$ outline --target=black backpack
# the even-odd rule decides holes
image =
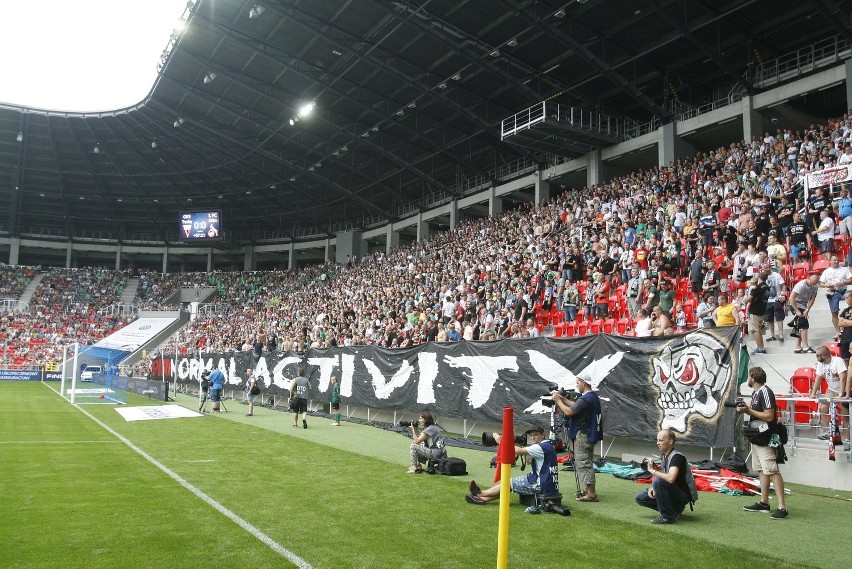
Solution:
[[[250,396],[251,395],[256,395],[260,394],[260,388],[256,380],[255,380],[252,385],[252,386],[249,391]]]
[[[447,457],[440,459],[433,460],[428,473],[440,474],[450,476],[467,475],[466,467],[466,463],[463,459],[455,457]]]

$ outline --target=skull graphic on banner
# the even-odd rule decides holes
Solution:
[[[732,366],[723,359],[727,350],[710,332],[695,332],[680,337],[666,345],[658,357],[653,359],[653,384],[659,392],[656,402],[662,411],[661,429],[671,428],[680,433],[688,433],[690,421],[698,418],[709,419],[716,416],[725,397],[732,378]]]

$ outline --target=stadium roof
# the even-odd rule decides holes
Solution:
[[[697,106],[732,89],[754,93],[753,70],[781,55],[835,37],[852,44],[852,18],[843,0],[710,1],[648,0],[525,1],[517,0],[201,0],[187,5],[187,27],[164,47],[160,76],[147,98],[132,108],[94,114],[62,113],[0,105],[0,196],[0,232],[7,235],[48,234],[68,237],[91,231],[123,240],[177,240],[178,212],[220,209],[233,245],[268,238],[302,238],[393,220],[439,198],[461,195],[466,182],[479,174],[489,176],[518,159],[540,160],[540,150],[500,141],[500,120],[545,100],[641,121],[668,122],[676,106]],[[564,148],[568,157],[586,153],[596,142],[583,139]],[[301,105],[315,103],[311,116],[298,117]]]

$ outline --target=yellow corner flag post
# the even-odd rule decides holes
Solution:
[[[500,493],[498,533],[497,569],[506,569],[508,565],[508,553],[511,489],[511,466],[515,456],[513,425],[513,408],[509,406],[503,408],[503,422],[502,433],[497,454],[500,471]]]

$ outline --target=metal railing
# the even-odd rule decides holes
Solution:
[[[508,118],[501,121],[501,140],[548,120],[553,120],[565,124],[569,124],[578,129],[617,138],[622,135],[624,119],[614,117],[598,112],[546,101],[542,101]]]
[[[833,37],[818,41],[811,45],[781,56],[772,61],[757,66],[753,82],[754,86],[758,88],[765,88],[812,72],[818,69],[836,64],[852,55],[849,42],[841,34]]]

